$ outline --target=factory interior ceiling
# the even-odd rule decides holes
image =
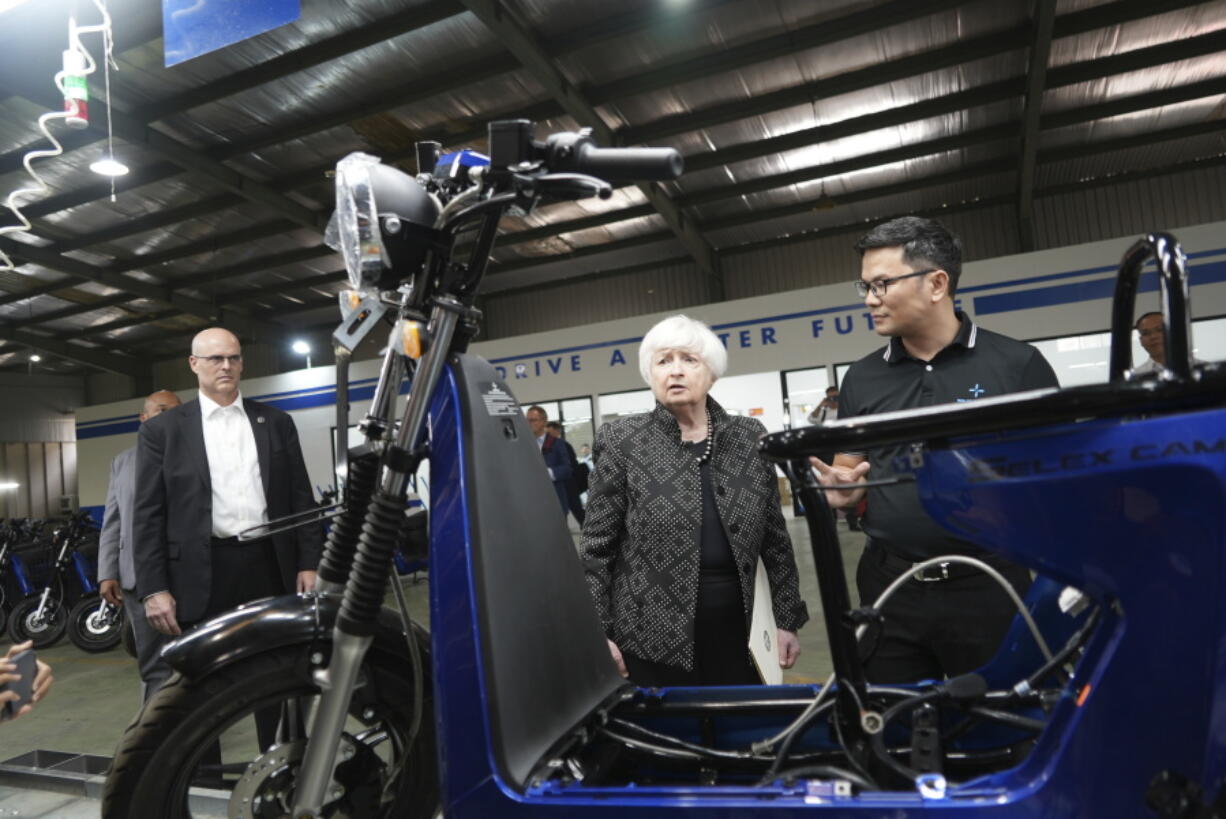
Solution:
[[[302,0],[299,20],[166,68],[161,5],[153,0],[109,0],[114,64],[104,72],[102,35],[81,36],[95,58],[88,128],[49,124],[64,153],[32,160],[45,186],[18,197],[29,228],[0,208],[0,317],[0,369],[24,368],[31,351],[42,355],[47,372],[86,373],[101,370],[138,376],[201,328],[221,321],[246,340],[280,340],[294,329],[333,324],[345,270],[322,236],[335,202],[329,173],[339,158],[360,149],[414,173],[414,144],[422,139],[483,152],[488,121],[520,117],[537,122],[537,135],[589,126],[601,145],[673,146],[685,156],[686,174],[675,182],[621,186],[609,200],[555,203],[507,220],[485,284],[491,294],[536,287],[546,269],[571,282],[685,260],[708,277],[713,301],[722,297],[720,257],[907,213],[935,215],[991,205],[1011,205],[1021,249],[1034,248],[1034,199],[1052,193],[1221,165],[1226,161],[1226,0],[620,0]],[[53,77],[62,66],[70,13],[84,26],[102,18],[91,0],[35,0],[0,13],[0,200],[31,184],[22,159],[50,146],[37,129],[39,116],[65,107]],[[103,178],[89,167],[112,153],[131,169],[126,176]]]

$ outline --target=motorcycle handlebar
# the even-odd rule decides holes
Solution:
[[[587,133],[556,133],[547,139],[545,145],[545,163],[551,172],[584,174],[607,180],[644,180],[665,181],[675,179],[681,175],[684,169],[683,157],[673,148],[599,148]]]

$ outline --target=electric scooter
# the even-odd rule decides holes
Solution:
[[[1226,373],[1214,365],[1190,367],[1184,255],[1170,236],[1148,237],[1126,256],[1113,315],[1112,383],[841,421],[765,438],[762,453],[783,463],[806,508],[835,672],[824,685],[640,690],[618,675],[529,429],[513,394],[490,364],[465,352],[481,321],[474,303],[502,213],[552,199],[610,195],[607,178],[673,178],[681,171],[674,151],[596,149],[584,132],[534,140],[530,122],[492,123],[489,156],[438,156],[438,145],[420,145],[417,178],[358,155],[339,163],[333,241],[343,255],[354,290],[342,297],[338,345],[338,433],[347,432],[347,353],[386,316],[393,326],[361,445],[346,453],[345,500],[333,519],[315,593],[253,602],[215,619],[169,645],[163,656],[178,671],[125,732],[107,777],[103,816],[192,816],[192,781],[220,777],[230,816],[567,817],[881,816],[1207,816],[1226,769],[1226,676],[1216,672],[1226,612],[1221,602]],[[881,686],[866,682],[857,646],[905,575],[872,606],[852,608],[828,506],[804,459],[813,452],[899,443],[914,443],[906,467],[928,509],[944,526],[1041,572],[996,658],[977,673],[911,685]],[[409,480],[426,463],[429,470],[430,635],[410,620],[399,582],[395,610],[381,607],[397,543],[424,518],[410,513]],[[1153,381],[1131,379],[1128,334],[1141,264],[1158,258],[1172,367]],[[275,744],[264,748],[232,734],[253,713],[274,704],[284,713]],[[210,770],[205,750],[221,738],[223,761]],[[1072,501],[1080,511],[1074,524],[1051,515]],[[1191,620],[1198,623],[1198,639],[1169,640]],[[396,423],[396,396],[406,380],[411,388]]]

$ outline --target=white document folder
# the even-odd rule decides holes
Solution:
[[[779,664],[777,639],[778,635],[768,578],[763,562],[759,559],[755,576],[753,609],[750,626],[749,646],[753,660],[764,683],[770,685],[782,684],[782,669]]]

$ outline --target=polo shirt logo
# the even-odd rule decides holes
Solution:
[[[986,390],[980,387],[980,386],[977,382],[973,387],[968,389],[968,390],[972,395],[973,398],[977,398],[981,396]]]

